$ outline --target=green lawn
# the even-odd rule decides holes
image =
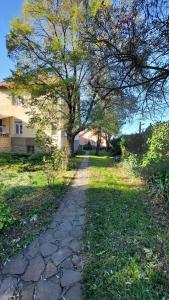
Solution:
[[[42,161],[35,160],[31,160],[29,155],[23,155],[0,153],[0,204],[0,220],[7,213],[6,217],[10,222],[5,225],[0,231],[0,263],[2,263],[6,258],[15,254],[32,240],[51,220],[54,213],[58,207],[61,197],[65,192],[68,185],[74,176],[78,165],[81,160],[81,157],[77,157],[71,160],[69,170],[61,173],[56,179],[54,186],[50,187],[47,184],[47,179],[43,169]],[[1,206],[5,202],[11,210],[4,213]],[[12,217],[12,222],[10,220]]]
[[[169,299],[169,267],[168,263],[169,253],[169,228],[166,222],[160,223],[159,218],[157,219],[150,200],[139,178],[134,178],[124,167],[122,163],[113,165],[112,158],[108,157],[93,157],[90,157],[90,181],[88,194],[87,211],[87,218],[86,233],[84,239],[84,253],[86,260],[84,270],[84,291],[88,300],[146,300],[165,300]],[[162,214],[161,219],[164,219]]]

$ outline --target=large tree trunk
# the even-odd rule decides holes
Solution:
[[[105,137],[106,141],[106,151],[108,152],[110,149],[110,138],[111,138],[107,133]]]
[[[69,133],[68,132],[67,137],[68,142],[70,153],[70,157],[74,157],[75,156],[74,149],[74,144],[75,136],[73,134]]]
[[[98,155],[99,155],[101,142],[101,131],[99,130],[98,134],[97,143],[96,150],[95,154]]]

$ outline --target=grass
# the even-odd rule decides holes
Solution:
[[[129,174],[122,164],[113,164],[112,158],[103,156],[99,157],[90,156],[90,181],[88,193],[86,233],[84,239],[84,252],[86,259],[83,276],[84,280],[84,291],[87,299],[92,300],[154,300],[158,299],[165,300],[169,299],[169,268],[168,264],[169,254],[169,232],[168,225],[159,223],[156,218],[152,213],[151,202],[143,185],[139,178],[134,178],[132,174]]]
[[[47,184],[47,179],[43,171],[42,162],[38,161],[31,161],[27,155],[20,155],[11,153],[0,153],[0,199],[7,203],[10,209],[10,215],[13,219],[13,221],[0,231],[0,264],[9,257],[15,254],[24,247],[31,242],[34,237],[50,222],[54,213],[59,205],[60,200],[74,176],[77,168],[81,160],[80,156],[73,158],[70,162],[69,170],[61,173],[59,175],[56,179],[54,186],[50,187]]]

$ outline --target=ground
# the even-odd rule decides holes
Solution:
[[[7,202],[10,209],[10,215],[14,219],[6,227],[1,230],[0,239],[0,264],[7,258],[19,252],[23,248],[30,243],[37,234],[51,222],[54,213],[58,207],[60,200],[74,176],[77,168],[82,158],[81,157],[77,157],[70,162],[69,170],[65,172],[61,172],[57,178],[56,178],[54,186],[50,187],[48,185],[46,176],[43,170],[42,160],[40,155],[21,155],[13,153],[1,153],[0,156],[0,200]],[[0,222],[2,215],[1,211]]]
[[[81,270],[83,262],[80,252],[80,242],[85,220],[85,212],[86,196],[85,192],[87,188],[88,178],[88,157],[84,157],[82,162],[71,185],[63,198],[59,208],[53,216],[53,221],[48,226],[46,230],[36,237],[36,239],[18,255],[12,258],[5,263],[1,270],[0,277],[0,299],[5,300],[13,299],[24,300],[59,300],[63,299],[72,300],[82,300],[81,283]]]
[[[75,178],[61,202],[56,201],[65,191],[65,185],[58,182],[65,182],[64,176],[59,178],[55,187],[59,193],[54,193],[50,201],[52,190],[44,184],[37,184],[45,181],[37,179],[43,177],[38,164],[33,166],[35,174],[28,180],[29,184],[25,180],[28,175],[26,170],[32,168],[32,164],[26,163],[8,164],[5,171],[6,163],[1,163],[7,177],[8,171],[11,177],[4,180],[4,190],[1,196],[10,195],[10,206],[13,212],[18,209],[19,215],[15,215],[21,220],[26,217],[25,203],[34,203],[34,198],[38,197],[39,205],[35,206],[31,204],[27,206],[28,212],[38,216],[39,224],[36,220],[22,225],[27,235],[31,232],[31,238],[48,222],[47,229],[37,236],[31,244],[4,265],[0,274],[0,298],[7,300],[12,295],[24,296],[16,299],[24,299],[51,300],[55,299],[78,300],[84,299],[89,300],[165,300],[169,299],[169,236],[167,207],[162,206],[154,204],[144,184],[141,179],[133,175],[123,162],[118,163],[111,157],[103,155],[98,157],[91,155],[88,168],[88,159],[85,157]],[[19,184],[18,191],[22,191],[22,181],[24,186],[31,187],[37,182],[33,190],[29,189],[29,198],[26,193],[16,195],[12,198],[9,192],[14,185]],[[13,184],[13,179],[18,176],[19,180]],[[14,222],[13,226],[18,230],[18,223]],[[56,215],[51,213],[59,206]],[[82,297],[81,282],[83,286],[84,297]],[[5,236],[2,234],[1,238],[4,244]],[[81,272],[83,266],[83,282],[81,278]],[[22,170],[23,174],[18,173],[18,168]],[[11,233],[5,228],[6,235]],[[83,236],[83,245],[79,244]],[[87,218],[84,229],[85,214]],[[53,214],[53,222],[49,222]],[[17,249],[13,245],[11,249]],[[87,190],[88,176],[89,184]]]
[[[84,290],[86,295],[86,299],[95,300],[116,300],[120,299],[127,300],[146,300],[169,299],[169,269],[168,265],[169,253],[169,233],[168,224],[159,222],[152,208],[151,200],[140,179],[133,176],[125,167],[122,163],[118,164],[113,163],[112,157],[90,157],[90,182],[88,192],[86,233],[84,239],[84,244],[86,261],[84,271]]]

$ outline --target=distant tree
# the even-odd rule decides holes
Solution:
[[[99,155],[102,140],[103,138],[106,142],[107,150],[109,150],[110,146],[110,142],[112,135],[116,135],[119,131],[122,124],[122,115],[124,116],[124,114],[120,115],[119,111],[119,107],[118,110],[113,112],[108,110],[108,108],[104,109],[103,108],[101,104],[98,104],[92,114],[91,117],[92,118],[91,127],[94,132],[97,136],[96,156],[97,155]]]

